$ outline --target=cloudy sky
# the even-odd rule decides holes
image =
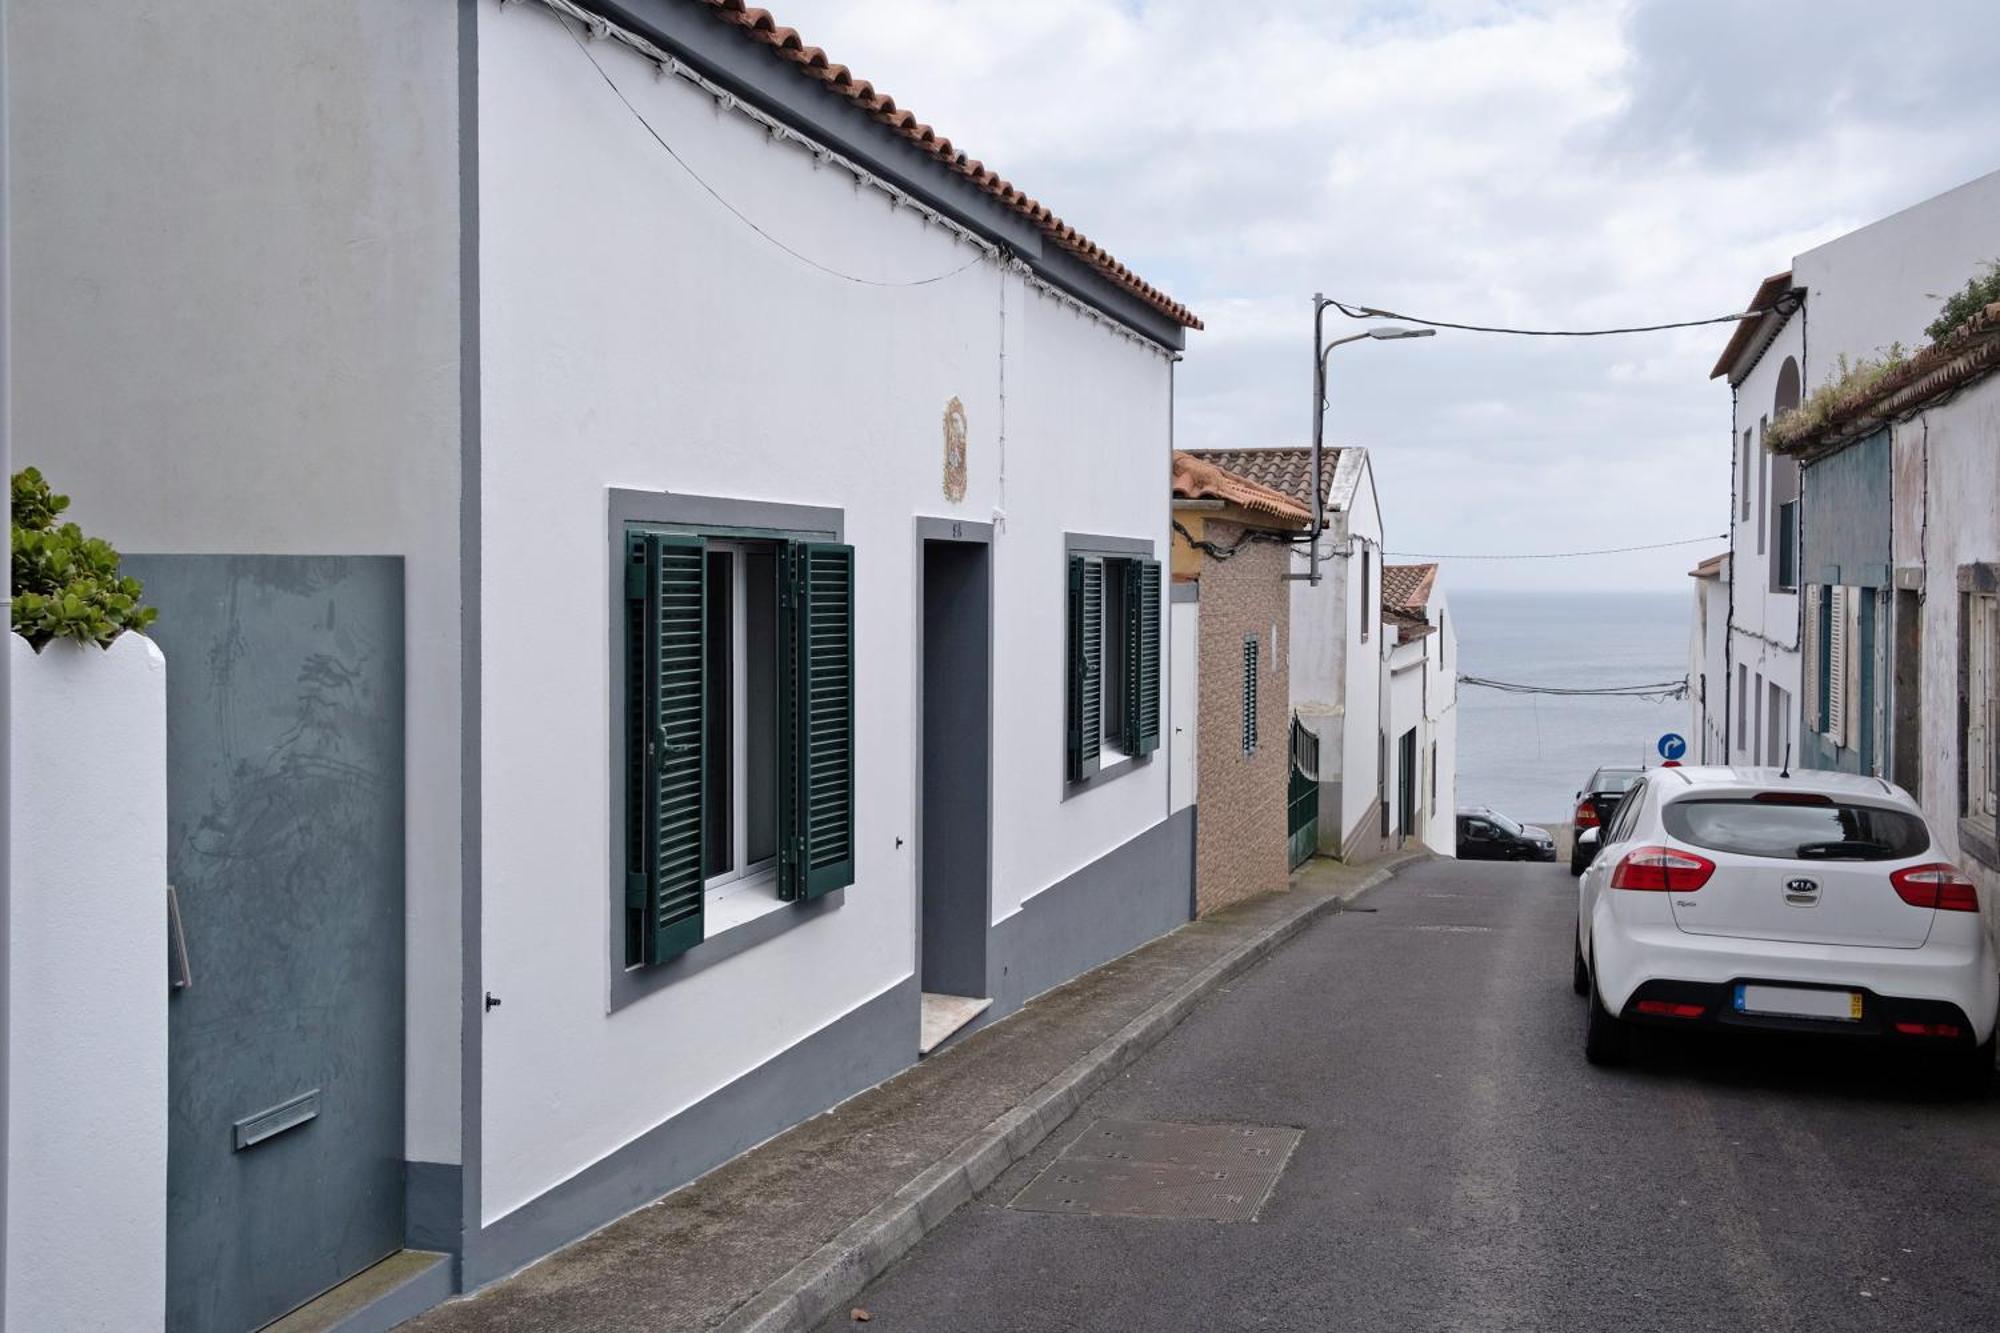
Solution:
[[[1295,445],[1310,438],[1310,294],[1463,322],[1566,327],[1662,322],[1733,312],[1796,252],[2000,166],[1999,5],[1990,0],[1920,0],[1891,7],[1860,0],[1392,0],[1261,5],[1182,0],[771,0],[777,15],[1203,315],[1179,378],[1179,439],[1195,446]],[[1727,518],[1729,391],[1706,378],[1728,327],[1619,338],[1545,341],[1448,332],[1422,342],[1362,343],[1333,352],[1329,440],[1367,445],[1376,461],[1390,551],[1461,554],[1595,548],[1721,533]],[[1587,560],[1453,563],[1454,586],[1682,588],[1703,546]]]

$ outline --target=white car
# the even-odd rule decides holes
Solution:
[[[1602,843],[1580,881],[1574,988],[1591,1002],[1585,1056],[1595,1064],[1618,1063],[1628,1056],[1633,1025],[1749,1029],[1878,1038],[1935,1054],[1968,1083],[1983,1084],[1992,1071],[2000,976],[1972,882],[1944,857],[1909,794],[1877,778],[1759,768],[1678,767],[1653,770],[1626,796],[1610,825],[1596,833]]]

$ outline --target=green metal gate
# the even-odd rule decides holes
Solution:
[[[1318,782],[1320,739],[1293,716],[1290,729],[1290,767],[1288,795],[1289,866],[1296,868],[1314,855],[1317,845]]]

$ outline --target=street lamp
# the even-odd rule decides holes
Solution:
[[[1325,530],[1324,491],[1321,481],[1327,370],[1327,357],[1335,347],[1364,339],[1391,340],[1434,336],[1437,330],[1427,327],[1377,326],[1327,343],[1323,341],[1323,311],[1333,303],[1317,292],[1314,297],[1314,339],[1315,343],[1313,429],[1309,468],[1313,493],[1313,522],[1309,540],[1309,569],[1305,577],[1312,587],[1320,582],[1318,540]]]

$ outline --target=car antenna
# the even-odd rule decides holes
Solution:
[[[1789,740],[1785,744],[1783,763],[1782,761],[1780,775],[1781,779],[1789,779],[1789,759],[1791,744]]]

